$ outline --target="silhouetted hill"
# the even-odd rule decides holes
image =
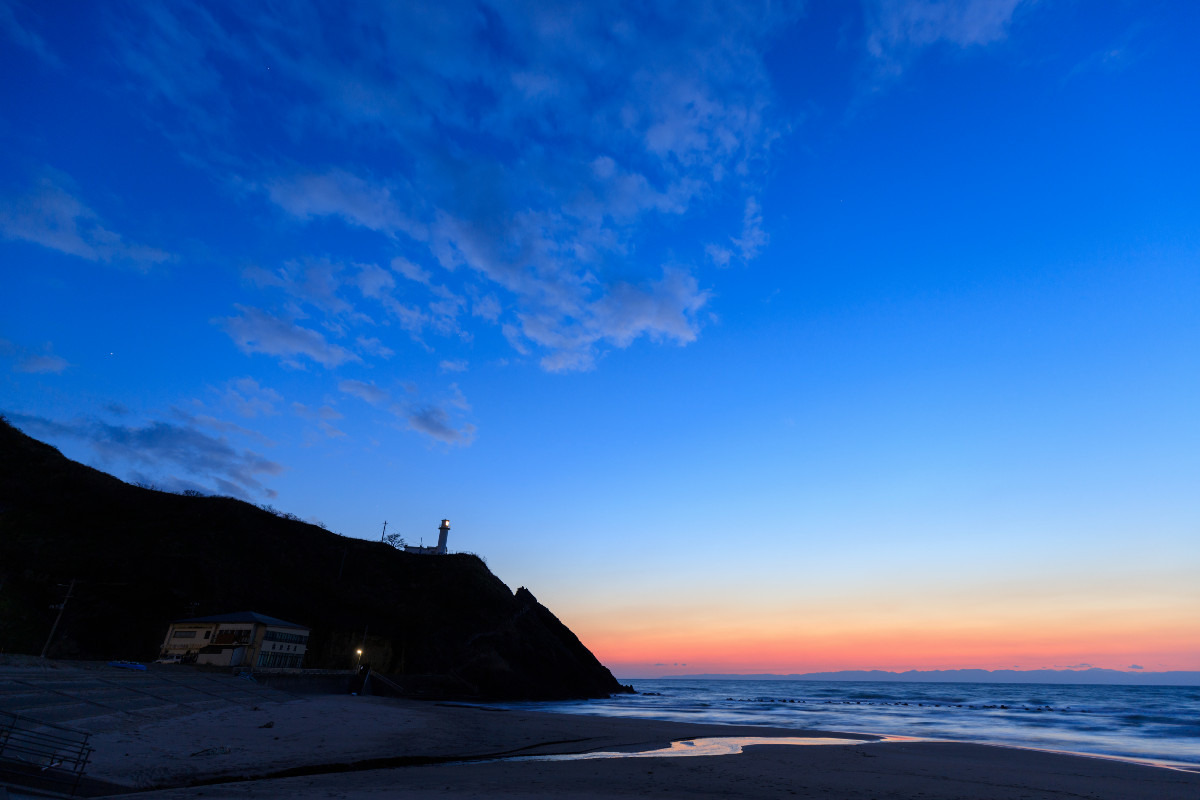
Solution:
[[[33,439],[0,419],[0,652],[40,653],[67,582],[78,581],[48,656],[63,658],[150,660],[156,656],[170,619],[250,609],[312,627],[306,667],[353,667],[354,653],[367,629],[366,658],[378,671],[412,677],[412,684],[439,687],[438,691],[498,698],[555,698],[601,696],[623,689],[568,628],[523,588],[513,594],[475,555],[419,556],[402,553],[386,544],[353,539],[226,497],[183,496],[133,486],[66,458],[53,447]]]

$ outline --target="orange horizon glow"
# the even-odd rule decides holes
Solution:
[[[855,661],[835,659],[798,663],[794,662],[775,663],[753,660],[689,660],[669,662],[608,658],[598,652],[596,657],[618,677],[624,675],[647,677],[672,674],[742,674],[747,675],[770,674],[781,675],[848,671],[878,671],[891,672],[980,669],[992,671],[1003,670],[1025,671],[1049,669],[1074,670],[1097,668],[1140,674],[1177,671],[1200,671],[1194,661],[1177,660],[1167,654],[1168,661],[1143,664],[1143,670],[1132,669],[1128,659],[1098,659],[1065,663],[1060,659],[1026,660],[1022,663],[1001,660],[983,661],[930,660],[926,662]]]
[[[1200,671],[1200,628],[1165,619],[1154,625],[1047,626],[1039,629],[1013,624],[989,624],[971,628],[954,625],[902,626],[886,630],[864,626],[803,632],[703,630],[685,627],[582,631],[580,636],[601,661],[616,674],[761,673],[786,674],[850,670],[879,670],[890,671],[954,669],[1060,669],[1096,667],[1133,672]]]
[[[1064,669],[1094,667],[1132,672],[1200,671],[1200,616],[1193,612],[1200,601],[1191,579],[1166,571],[1151,578],[1095,574],[1083,579],[1038,580],[1029,575],[1017,583],[991,577],[957,586],[931,578],[851,587],[802,585],[767,593],[754,583],[714,593],[695,586],[678,587],[668,603],[632,588],[627,594],[567,601],[565,619],[597,657],[617,675],[640,676],[699,673],[776,674],[862,670]]]

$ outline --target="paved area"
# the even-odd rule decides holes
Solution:
[[[110,730],[136,724],[236,706],[251,707],[266,702],[285,702],[294,696],[227,673],[204,671],[172,665],[153,665],[145,672],[127,670],[96,663],[50,662],[47,666],[27,663],[0,664],[0,710],[90,733]]]
[[[95,735],[138,728],[146,724],[209,711],[256,709],[264,705],[292,701],[296,696],[223,671],[212,671],[174,665],[152,665],[144,672],[113,667],[103,662],[54,662],[19,656],[0,656],[0,711]],[[8,773],[0,784],[0,800],[36,797],[62,796],[32,788],[33,784],[17,786],[11,782],[18,779]],[[86,777],[80,793],[86,795],[111,793],[96,780]]]

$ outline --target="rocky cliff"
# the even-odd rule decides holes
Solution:
[[[366,630],[366,657],[375,670],[392,675],[400,685],[439,695],[540,699],[603,696],[623,689],[576,636],[524,588],[513,593],[473,555],[422,556],[405,554],[383,543],[354,540],[228,497],[182,496],[134,486],[80,464],[0,420],[0,652],[40,653],[64,590],[59,585],[76,579],[74,594],[51,647],[50,657],[147,660],[155,657],[170,619],[250,609],[312,627],[307,667],[349,668]]]

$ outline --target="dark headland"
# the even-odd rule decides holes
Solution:
[[[0,419],[0,653],[40,653],[64,592],[61,585],[75,579],[74,593],[46,655],[55,659],[155,659],[170,620],[250,609],[311,627],[306,668],[346,669],[354,666],[354,651],[363,643],[371,667],[429,695],[508,699],[558,699],[606,696],[624,689],[574,634],[525,588],[513,592],[475,555],[420,556],[403,553],[387,544],[346,537],[231,497],[179,495],[135,486],[73,461]]]
[[[676,740],[716,736],[824,737],[822,732],[608,718],[336,694],[299,696],[231,676],[164,666],[141,673],[11,655],[0,659],[0,673],[16,699],[54,695],[58,707],[85,715],[70,724],[92,734],[87,793],[181,800],[196,798],[427,798],[660,797],[827,798],[920,797],[932,800],[1085,797],[1194,800],[1200,787],[1200,774],[1092,758],[953,742],[841,743],[823,747],[755,746],[733,756],[530,761],[503,757],[657,750]],[[58,451],[0,422],[0,651],[40,653],[65,582],[77,583],[48,655],[62,659],[149,659],[156,656],[169,619],[250,608],[312,627],[307,666],[346,669],[367,625],[366,649],[375,668],[409,684],[475,698],[560,698],[605,695],[622,688],[576,637],[527,591],[512,592],[473,555],[425,556],[404,554],[385,544],[347,538],[231,498],[182,496],[135,487],[64,458]]]

